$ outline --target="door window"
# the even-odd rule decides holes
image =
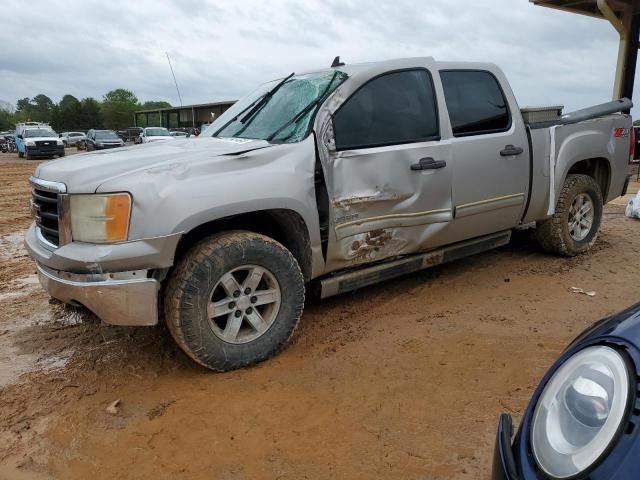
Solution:
[[[428,70],[421,69],[393,72],[377,77],[367,83],[358,90],[339,108],[334,117],[334,129],[337,150],[373,147],[435,140],[439,139],[438,117],[432,80]]]
[[[511,125],[511,120],[507,101],[497,80],[490,72],[484,71],[460,70],[453,70],[440,72],[446,103],[451,122],[454,136],[467,136],[499,132],[508,130]]]

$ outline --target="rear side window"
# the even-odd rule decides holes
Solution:
[[[492,133],[508,130],[511,124],[511,120],[507,102],[497,79],[490,72],[462,70],[458,71],[444,71],[440,73],[454,136],[465,136]]]
[[[336,148],[339,150],[409,143],[439,139],[439,130],[436,104],[432,80],[428,70],[411,70],[389,73],[373,79],[356,91],[335,114],[334,125]]]

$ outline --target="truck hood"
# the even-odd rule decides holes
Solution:
[[[95,151],[71,156],[41,164],[35,171],[34,176],[44,180],[64,183],[67,187],[67,191],[73,193],[94,193],[100,185],[115,178],[151,168],[207,160],[214,162],[221,156],[241,153],[273,146],[265,140],[200,137],[193,139],[178,139],[167,142],[153,142],[110,150]]]

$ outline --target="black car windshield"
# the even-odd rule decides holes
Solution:
[[[48,129],[28,129],[24,131],[23,136],[24,138],[47,137],[53,137],[58,136],[52,130]]]
[[[98,140],[119,140],[119,137],[112,131],[99,131],[95,133],[95,138]]]
[[[303,139],[308,131],[309,124],[319,106],[315,105],[296,119],[297,116],[321,97],[330,94],[347,78],[347,73],[335,70],[292,76],[260,106],[259,103],[265,95],[277,86],[280,80],[273,81],[263,85],[253,92],[237,102],[202,132],[201,136],[212,136],[226,138],[240,138],[271,140],[278,142],[294,143]],[[253,114],[254,104],[259,106]]]
[[[165,128],[147,128],[145,132],[146,132],[146,136],[170,136],[170,135],[169,131]]]

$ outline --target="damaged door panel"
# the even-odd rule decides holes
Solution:
[[[451,198],[452,167],[449,142],[440,142],[440,128],[432,77],[426,67],[392,72],[374,78],[362,86],[347,99],[334,114],[330,130],[328,162],[331,173],[330,204],[334,241],[330,243],[327,262],[331,268],[380,260],[433,246],[432,239],[452,221],[453,214]]]

